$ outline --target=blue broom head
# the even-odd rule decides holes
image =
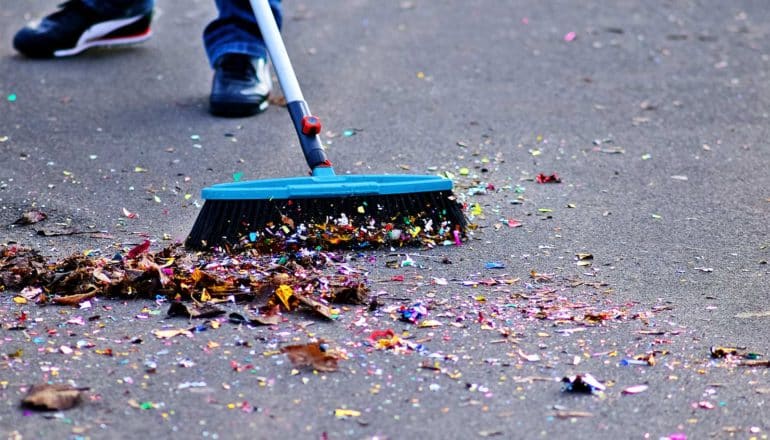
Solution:
[[[217,184],[203,189],[202,196],[206,201],[186,241],[186,246],[195,249],[218,247],[225,249],[250,248],[272,252],[298,248],[376,247],[381,245],[402,246],[406,245],[431,246],[440,243],[458,244],[465,235],[467,220],[452,193],[452,180],[438,176],[410,175],[335,175],[331,169],[317,169],[312,176],[283,178]]]
[[[208,200],[255,200],[329,198],[364,196],[392,195],[444,191],[452,191],[452,181],[441,176],[421,175],[340,175],[331,174],[302,177],[279,178],[216,184],[202,190],[202,198]]]

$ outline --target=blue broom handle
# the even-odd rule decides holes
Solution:
[[[312,116],[303,96],[272,11],[267,0],[250,0],[252,8],[282,89],[287,102],[287,106],[300,142],[305,159],[314,175],[335,175],[331,164],[326,155],[318,133],[320,129],[320,121]],[[314,131],[306,131],[305,121],[310,117],[313,122]]]
[[[269,4],[267,0],[250,0],[251,5],[254,12],[262,35],[285,97],[287,102],[300,101],[305,101],[282,39],[276,22]]]

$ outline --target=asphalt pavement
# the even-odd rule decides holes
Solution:
[[[166,318],[167,302],[97,299],[91,309],[17,304],[14,290],[0,296],[0,428],[8,438],[487,438],[767,438],[770,432],[770,368],[760,362],[770,357],[770,146],[770,11],[762,1],[402,1],[285,2],[284,38],[309,107],[324,121],[324,141],[339,173],[437,173],[453,176],[456,192],[475,228],[463,245],[343,253],[380,299],[381,307],[345,306],[334,322],[308,314],[287,314],[279,325],[251,328],[224,321],[207,331],[162,340],[152,331],[197,324]],[[201,188],[217,182],[303,175],[308,173],[278,90],[267,112],[245,119],[214,118],[206,110],[212,72],[202,49],[201,30],[216,13],[210,0],[158,1],[152,39],[137,47],[94,50],[67,60],[28,60],[13,52],[10,42],[19,26],[50,11],[55,2],[5,0],[0,15],[0,241],[32,248],[53,261],[78,253],[113,255],[149,239],[154,252],[184,239],[199,212]],[[90,388],[80,405],[65,411],[37,412],[19,406],[30,385],[47,382]],[[336,372],[293,367],[279,348],[323,338],[345,353]],[[378,348],[369,341],[372,331],[391,329],[407,342],[399,350]],[[569,391],[568,379],[589,374],[605,386],[592,394]],[[424,326],[399,320],[398,308],[420,303],[428,307]],[[12,225],[25,211],[45,212],[46,220],[28,225]],[[727,358],[712,356],[713,346],[735,349]],[[9,330],[25,314],[25,330]],[[228,312],[243,310],[243,305],[224,304]],[[561,182],[537,183],[540,174]]]

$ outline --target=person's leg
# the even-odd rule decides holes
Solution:
[[[249,55],[254,58],[266,58],[266,49],[253,12],[248,0],[216,0],[216,5],[220,15],[205,28],[203,36],[204,44],[210,65],[214,67],[219,57],[226,53],[237,53]],[[280,0],[268,0],[279,28],[282,24],[282,9]]]
[[[70,0],[60,5],[57,11],[45,17],[35,26],[26,26],[15,35],[13,43],[15,49],[26,56],[41,58],[70,56],[77,54],[90,47],[110,45],[134,44],[148,39],[151,34],[150,27],[152,16],[153,0]]]
[[[215,115],[234,117],[249,116],[265,110],[268,105],[268,97],[272,87],[265,45],[249,1],[245,0],[215,0],[220,15],[205,28],[203,38],[209,62],[215,70],[210,97],[210,112]],[[270,5],[279,27],[282,21],[281,0],[269,0]]]

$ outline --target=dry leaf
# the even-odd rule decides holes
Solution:
[[[149,249],[151,243],[149,240],[145,240],[141,243],[128,251],[127,256],[129,259],[133,259],[144,253]]]
[[[302,295],[293,295],[303,304],[309,307],[317,313],[323,316],[328,319],[335,319],[335,315],[332,308],[327,305],[322,303],[315,299]]]
[[[37,210],[26,211],[22,216],[12,223],[15,225],[28,225],[37,223],[44,220],[48,217],[45,213]]]
[[[249,323],[252,325],[256,324],[263,325],[278,325],[281,321],[281,317],[278,315],[267,316],[263,315],[257,315],[250,319]]]
[[[286,354],[294,367],[300,367],[309,366],[319,371],[327,372],[336,371],[339,358],[335,355],[328,352],[321,348],[322,340],[319,340],[318,342],[301,345],[292,345],[281,348],[281,352]]]
[[[190,337],[194,336],[189,330],[185,329],[164,329],[162,330],[153,330],[153,334],[160,339],[168,339],[176,336],[183,335]]]
[[[180,302],[172,302],[166,315],[169,317],[179,317],[179,316],[187,318],[212,318],[224,314],[225,311],[211,304],[206,304],[198,306],[193,306],[195,305],[188,306]]]
[[[95,289],[90,292],[81,294],[62,296],[56,297],[52,299],[52,303],[60,305],[77,306],[82,302],[90,299],[96,296],[99,291]]]
[[[76,388],[68,385],[60,384],[40,384],[32,387],[22,401],[23,405],[30,408],[42,410],[63,410],[71,408],[80,402],[82,391],[88,390],[88,388]]]
[[[234,312],[229,315],[229,321],[234,324],[245,324],[253,326],[266,325],[278,325],[281,321],[281,317],[278,315],[257,315],[252,318],[247,318],[242,315]]]
[[[352,304],[356,305],[365,304],[368,302],[368,296],[369,288],[363,283],[359,283],[358,285],[333,289],[332,300],[333,303],[344,304]]]
[[[273,93],[271,93],[268,99],[270,104],[277,107],[285,107],[287,106],[287,102],[285,97],[281,95],[276,95]]]

